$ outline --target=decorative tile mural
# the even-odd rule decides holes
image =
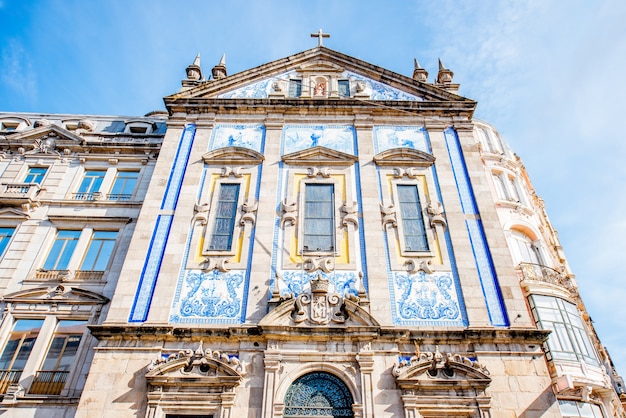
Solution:
[[[395,299],[393,306],[396,310],[395,315],[403,323],[408,324],[412,321],[417,321],[421,324],[425,324],[432,320],[432,325],[445,326],[444,322],[449,321],[456,325],[461,317],[461,313],[453,278],[451,272],[436,272],[429,275],[420,270],[416,275],[403,272],[392,272],[393,292]]]
[[[485,300],[491,323],[496,326],[508,326],[509,323],[500,289],[482,224],[479,220],[466,220],[467,227]],[[474,215],[478,213],[473,191],[469,178],[458,137],[454,129],[449,128],[444,131],[444,135],[462,207],[464,214]]]
[[[330,281],[329,292],[335,292],[342,296],[347,295],[358,295],[358,273],[351,271],[336,271],[328,273],[320,271],[309,273],[300,270],[296,271],[292,270],[283,270],[278,284],[280,295],[290,294],[295,297],[299,295],[310,288],[309,282],[321,275],[322,278]]]
[[[283,138],[281,155],[284,155],[299,151],[317,146],[321,146],[345,153],[355,155],[356,146],[355,145],[355,132],[353,126],[314,125],[286,125],[283,130]]]
[[[398,89],[374,80],[346,71],[343,76],[354,82],[360,82],[365,84],[365,91],[370,92],[370,100],[381,100],[404,101],[423,101],[423,98],[410,94]]]
[[[288,80],[295,76],[295,71],[291,71],[284,73],[253,83],[247,85],[225,93],[223,93],[217,96],[219,98],[268,98],[273,82],[280,80]]]
[[[175,299],[170,312],[170,323],[204,323],[208,318],[212,318],[211,323],[228,323],[237,322],[242,313],[244,293],[244,282],[247,276],[245,271],[237,271],[221,272],[217,270],[206,272],[195,270],[186,270],[182,275],[177,288]]]
[[[424,127],[402,126],[376,126],[373,131],[374,135],[374,150],[375,154],[394,148],[408,148],[430,153],[430,150],[426,138],[426,131]]]
[[[351,90],[353,94],[358,83],[362,84],[363,92],[369,95],[370,100],[416,101],[423,101],[423,98],[403,91],[380,82],[356,74],[348,71],[344,71],[339,78],[343,79],[347,79],[351,81]],[[280,74],[261,80],[218,95],[217,98],[236,98],[241,99],[252,98],[259,99],[268,98],[272,89],[272,85],[277,81],[287,81],[292,78],[298,78],[296,71],[291,71]],[[306,85],[302,88],[307,88]]]
[[[210,142],[208,151],[231,146],[241,147],[251,149],[258,152],[262,152],[262,146],[265,130],[264,126],[259,124],[253,125],[229,124],[219,124],[215,126],[212,137]]]

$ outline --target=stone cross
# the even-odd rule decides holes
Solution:
[[[318,33],[315,33],[311,34],[311,37],[317,37],[318,39],[318,46],[322,46],[323,45],[322,40],[324,38],[328,38],[331,36],[328,34],[324,34],[322,31],[322,29],[319,29]]]

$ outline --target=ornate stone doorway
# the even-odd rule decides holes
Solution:
[[[289,388],[285,396],[284,401],[285,408],[284,413],[284,418],[319,417],[329,418],[344,417],[354,417],[353,407],[353,398],[348,388],[339,378],[332,374],[325,372],[313,372],[304,375],[295,380]]]

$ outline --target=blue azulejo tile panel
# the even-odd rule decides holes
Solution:
[[[219,98],[267,98],[272,89],[272,84],[277,81],[282,80],[288,80],[294,77],[296,71],[291,71],[252,83],[228,92],[223,93],[217,96]]]
[[[205,272],[198,270],[185,270],[181,280],[179,280],[178,286],[170,313],[169,323],[221,324],[233,324],[241,322],[241,318],[244,313],[244,293],[246,278],[246,272],[242,270],[223,272],[216,270]]]
[[[350,80],[355,86],[350,88],[356,88],[356,83],[362,83],[364,92],[369,92],[371,100],[383,100],[406,101],[423,101],[423,98],[403,91],[388,85],[348,71],[345,71],[343,75]]]
[[[431,153],[430,147],[427,138],[427,133],[424,127],[410,126],[375,126],[373,130],[374,144],[374,150],[375,154],[394,148],[408,148],[425,152]]]
[[[185,128],[179,142],[166,188],[161,205],[161,209],[166,210],[174,210],[178,199],[184,175],[187,165],[196,130],[196,126],[193,124],[188,124]]]
[[[283,139],[281,149],[281,155],[290,154],[299,151],[317,146],[321,146],[352,155],[356,155],[355,137],[356,138],[354,127],[350,126],[316,125],[286,125],[283,129]]]
[[[157,219],[148,251],[144,264],[128,322],[144,322],[147,318],[163,256],[165,249],[173,216],[169,215],[159,215]]]
[[[488,310],[489,316],[492,324],[498,326],[508,326],[509,322],[506,313],[500,289],[494,269],[491,257],[484,234],[482,224],[480,220],[466,220],[466,223],[470,238],[476,264]]]
[[[265,129],[263,125],[259,124],[246,125],[240,124],[217,124],[213,130],[212,137],[209,144],[209,151],[221,148],[233,146],[247,148],[262,153],[265,133]]]
[[[429,275],[421,271],[415,274],[410,274],[406,272],[392,272],[392,294],[393,320],[396,325],[448,326],[463,326],[464,322],[458,296],[453,277],[452,272],[436,272]]]
[[[319,276],[330,281],[329,292],[335,292],[342,296],[353,295],[357,296],[358,292],[357,288],[358,284],[358,273],[353,271],[337,271],[326,273],[318,270],[312,273],[308,273],[301,270],[282,270],[279,275],[280,278],[278,284],[279,291],[281,295],[285,295],[290,294],[294,297],[310,289],[309,282]]]

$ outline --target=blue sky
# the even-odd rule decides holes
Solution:
[[[298,1],[170,1],[110,0],[98,2],[85,0],[45,1],[0,0],[0,111],[132,115],[163,109],[162,97],[178,91],[185,68],[200,51],[205,75],[225,52],[229,75],[316,46],[309,34],[321,28],[332,36],[323,42],[328,47],[410,77],[414,57],[430,72],[430,82],[436,74],[438,57],[455,73],[454,81],[461,84],[460,94],[478,101],[477,117],[493,124],[523,160],[555,226],[595,326],[621,373],[626,373],[626,265],[621,261],[626,253],[626,163],[626,142],[620,129],[626,88],[622,79],[626,65],[626,32],[622,21],[626,13],[626,3],[620,0],[410,1]]]

